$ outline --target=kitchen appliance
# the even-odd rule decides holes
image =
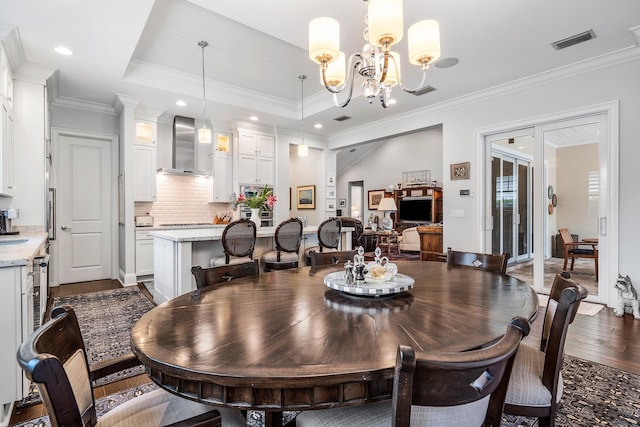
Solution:
[[[273,226],[273,210],[263,209],[260,211],[261,227],[269,227]],[[241,212],[241,218],[250,219],[251,215],[251,208],[244,207]]]
[[[205,171],[196,171],[196,158],[197,154],[195,130],[195,120],[191,118],[179,116],[175,116],[173,124],[172,164],[172,168],[162,168],[157,170],[160,173],[175,175],[200,176],[210,176],[211,174]]]
[[[19,218],[19,209],[2,209],[0,212],[0,235],[15,235],[20,233],[12,230],[12,220]]]
[[[138,227],[152,227],[154,226],[153,217],[149,215],[143,215],[139,216],[135,216],[135,226]]]

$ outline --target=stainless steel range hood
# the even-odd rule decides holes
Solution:
[[[191,118],[179,116],[175,116],[173,124],[172,159],[172,168],[164,168],[158,169],[159,173],[188,176],[210,176],[211,174],[205,171],[196,171],[196,147],[195,120]]]

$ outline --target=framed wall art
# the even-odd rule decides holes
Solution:
[[[369,210],[373,210],[377,209],[380,203],[380,202],[384,196],[385,190],[383,189],[381,190],[372,190],[368,191],[368,208]]]
[[[338,199],[338,207],[341,208],[346,208],[346,204],[347,205],[346,199]]]
[[[297,209],[315,209],[315,185],[309,185],[305,186],[297,186]]]
[[[336,196],[336,187],[332,186],[327,186],[326,189],[327,190],[326,194],[326,198],[335,198]]]
[[[334,173],[327,173],[326,178],[326,185],[331,186],[335,186],[336,184],[336,178]]]
[[[326,210],[329,211],[335,211],[336,209],[336,200],[334,199],[327,199],[326,202]]]
[[[451,180],[460,180],[469,179],[470,177],[469,171],[470,167],[470,162],[466,162],[462,163],[450,164],[451,171],[450,169]]]

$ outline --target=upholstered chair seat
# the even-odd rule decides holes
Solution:
[[[256,228],[255,223],[248,219],[240,219],[230,223],[224,229],[221,240],[224,256],[210,259],[210,266],[213,267],[228,264],[239,264],[253,261],[253,255],[256,239]]]
[[[298,267],[299,259],[299,250],[302,237],[303,228],[303,224],[301,220],[297,218],[291,218],[280,223],[276,229],[274,237],[276,248],[275,250],[266,252],[261,256],[261,260],[264,266],[265,271],[279,270]]]

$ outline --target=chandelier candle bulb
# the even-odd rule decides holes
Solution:
[[[412,25],[408,31],[408,39],[409,61],[411,64],[424,66],[438,59],[441,55],[440,46],[439,23],[434,20],[423,20]]]
[[[387,49],[396,44],[403,38],[403,0],[368,0],[368,23],[369,43],[379,47]]]
[[[340,30],[338,21],[332,18],[326,17],[320,17],[313,20],[309,23],[309,55],[310,59],[319,64],[326,64],[334,61],[338,58],[340,51]]]

